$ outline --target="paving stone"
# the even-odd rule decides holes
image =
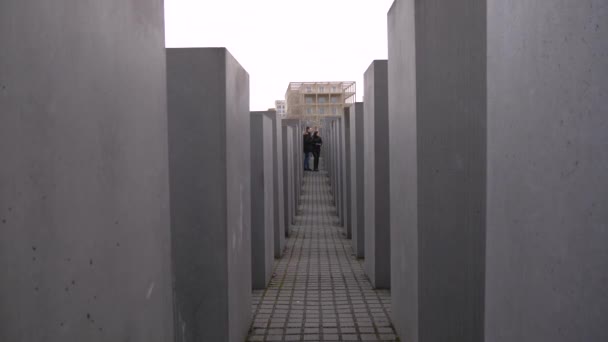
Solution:
[[[284,257],[275,261],[274,275],[267,291],[253,291],[252,309],[254,316],[251,333],[247,341],[391,341],[398,340],[390,321],[390,291],[373,289],[363,270],[362,261],[354,258],[350,241],[345,239],[344,228],[337,226],[338,220],[330,191],[329,179],[326,172],[305,172],[302,201],[291,236],[287,241]]]

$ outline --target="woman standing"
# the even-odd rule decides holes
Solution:
[[[319,161],[321,149],[323,142],[320,136],[319,135],[318,131],[315,131],[312,138],[313,151],[314,163],[314,171],[318,171]]]

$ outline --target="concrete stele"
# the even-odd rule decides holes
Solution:
[[[116,0],[79,2],[59,0],[55,1],[0,1],[0,207],[0,324],[0,341],[109,341],[164,342],[173,340],[170,252],[166,90],[163,11],[163,1],[128,2]]]
[[[271,118],[267,116],[265,112],[251,112],[251,141],[250,145],[251,157],[251,219],[252,283],[253,289],[265,289],[271,278],[274,263],[275,247],[274,204],[274,153],[273,149],[274,143],[273,134],[274,126]]]
[[[365,101],[364,106],[364,149],[363,153],[365,157],[364,171],[365,189],[364,204],[365,212],[364,216],[365,224],[365,270],[375,288],[390,288],[390,190],[389,164],[388,117],[388,89],[387,60],[376,60],[370,66],[364,76]]]
[[[250,149],[243,147],[243,142],[250,143],[249,76],[227,50],[222,48],[167,49],[170,166],[172,235],[176,324],[176,340],[182,342],[207,341],[220,341],[239,342],[244,340],[250,324],[251,282],[251,201]]]

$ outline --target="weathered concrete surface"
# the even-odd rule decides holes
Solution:
[[[0,214],[0,341],[38,341],[53,342],[76,341],[103,341],[164,342],[173,340],[171,285],[166,100],[163,12],[163,1],[129,2],[115,0],[77,2],[59,1],[0,1]]]
[[[365,257],[364,268],[374,287],[379,288],[390,288],[390,200],[389,161],[388,157],[389,145],[388,131],[389,127],[388,114],[388,85],[387,60],[375,60],[364,74],[365,101],[364,106],[364,148],[363,152],[365,160],[364,169],[365,191],[364,201],[365,239]]]
[[[250,146],[251,156],[251,237],[252,285],[253,289],[265,289],[270,280],[274,262],[275,233],[274,220],[274,193],[273,136],[273,123],[271,117],[265,116],[266,112],[251,112],[251,142]]]
[[[357,102],[351,107],[350,120],[350,143],[351,147],[350,156],[350,162],[352,167],[350,168],[351,190],[351,215],[350,220],[352,232],[352,247],[357,258],[363,258],[365,249],[365,228],[364,186],[365,182],[364,173],[364,131],[363,127],[364,121],[364,102]]]
[[[283,139],[281,119],[278,115],[276,111],[269,111],[264,114],[271,119],[273,128],[272,132],[273,142],[272,148],[273,152],[273,201],[274,209],[273,211],[274,217],[273,221],[274,225],[274,257],[278,258],[282,257],[285,246],[285,236],[286,238],[284,217],[285,213],[285,200],[283,190],[284,186],[283,159]]]
[[[488,2],[488,105],[487,135],[488,139],[486,308],[485,323],[486,341],[560,342],[571,341],[608,341],[608,179],[608,8],[606,1],[551,1],[535,3],[493,0]]]
[[[389,15],[389,55],[391,166],[391,207],[393,280],[392,289],[394,322],[403,341],[606,341],[608,332],[604,327],[608,296],[605,280],[608,271],[608,183],[606,170],[608,166],[608,118],[605,114],[608,81],[606,28],[601,24],[608,20],[607,10],[596,1],[531,3],[495,1],[485,2],[396,1]]]
[[[167,49],[169,106],[169,131],[172,235],[177,334],[177,341],[243,341],[250,325],[251,277],[251,201],[250,150],[243,147],[243,142],[250,140],[249,75],[224,48],[202,49]]]

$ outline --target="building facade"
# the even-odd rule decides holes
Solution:
[[[298,118],[306,121],[312,124],[320,125],[321,119],[326,117],[339,116],[344,112],[344,108],[349,106],[355,102],[356,96],[356,82],[291,82],[286,92],[286,117],[291,118]]]

